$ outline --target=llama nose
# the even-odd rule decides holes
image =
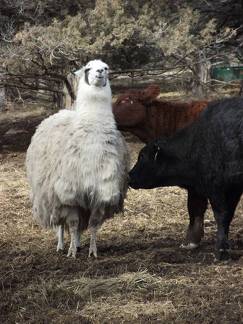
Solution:
[[[98,69],[97,72],[102,73],[103,71],[103,69]]]

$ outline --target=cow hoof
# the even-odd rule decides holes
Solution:
[[[181,243],[180,248],[188,250],[194,250],[198,248],[199,246],[199,244],[193,243],[191,242],[187,244],[182,244]]]
[[[219,249],[221,250],[216,251],[215,256],[217,260],[222,261],[226,261],[230,259],[230,255],[229,250],[225,250]]]

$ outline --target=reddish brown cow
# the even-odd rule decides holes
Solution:
[[[191,123],[198,117],[200,113],[207,105],[208,101],[195,101],[188,103],[163,101],[157,98],[160,92],[160,86],[153,84],[142,90],[130,90],[119,96],[113,106],[113,111],[119,130],[128,131],[135,135],[141,140],[146,143],[161,136],[169,136],[173,134],[179,129],[184,127]],[[207,199],[199,195],[192,190],[188,190],[188,209],[190,220],[189,226],[187,232],[186,243],[185,248],[196,248],[200,242],[204,232],[203,225],[204,214],[207,207]]]
[[[140,138],[144,142],[146,143],[161,136],[169,136],[175,133],[179,129],[186,126],[195,120],[203,109],[207,106],[208,102],[206,101],[195,101],[188,103],[184,102],[173,102],[163,101],[157,98],[160,92],[160,87],[157,85],[151,85],[143,90],[130,90],[119,96],[113,106],[113,110],[119,129],[122,130],[131,132]]]

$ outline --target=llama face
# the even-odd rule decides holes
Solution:
[[[84,68],[85,76],[85,82],[89,85],[99,87],[105,87],[107,83],[109,71],[108,65],[100,60],[93,60],[89,62],[88,62]]]

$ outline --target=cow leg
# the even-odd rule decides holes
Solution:
[[[194,249],[198,247],[202,237],[203,237],[204,233],[204,214],[207,208],[207,198],[204,197],[199,195],[192,190],[190,188],[188,191],[188,200],[187,204],[188,208],[190,222],[187,231],[186,240],[186,244],[181,245],[182,248],[189,249]]]
[[[216,256],[219,260],[228,259],[229,257],[229,251],[228,253],[229,248],[228,237],[230,225],[233,218],[236,207],[240,199],[242,191],[232,190],[233,191],[226,194],[224,199],[217,197],[210,200],[214,214],[215,219],[217,224],[217,231],[216,252]]]

